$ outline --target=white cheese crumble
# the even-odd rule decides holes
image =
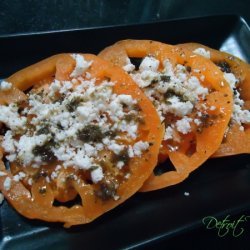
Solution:
[[[249,124],[250,122],[250,111],[245,109],[245,111],[243,108],[244,104],[244,100],[241,99],[239,91],[237,89],[237,85],[239,81],[235,76],[233,73],[224,73],[224,77],[225,79],[229,84],[234,94],[233,97],[233,102],[234,100],[233,107],[232,120],[240,125],[240,129],[243,130],[244,130],[244,126],[243,128],[242,124]]]
[[[199,126],[201,123],[202,122],[198,119],[196,118],[193,120],[196,125]]]
[[[10,83],[6,81],[5,82],[4,80],[0,82],[0,91],[7,91],[11,89],[12,87],[12,83]]]
[[[150,71],[157,72],[159,65],[159,60],[158,60],[153,57],[147,57],[149,56],[145,57],[143,61],[141,63],[139,67],[140,71],[145,71],[149,70]]]
[[[147,150],[149,147],[149,143],[147,142],[140,141],[136,142],[133,146],[133,151],[135,156],[141,156],[143,151]]]
[[[102,168],[98,166],[98,167],[91,171],[91,178],[94,183],[96,183],[102,180],[104,176]]]
[[[75,165],[81,169],[87,170],[90,169],[93,163],[91,159],[91,158],[86,155],[81,151],[77,151],[79,152],[75,155],[74,160],[74,165]]]
[[[183,117],[180,121],[179,119],[176,123],[177,130],[183,134],[187,134],[187,133],[191,132],[191,127],[190,123],[192,120],[191,118],[184,116],[186,117]]]
[[[31,186],[33,183],[33,179],[31,178],[28,179],[28,184]]]
[[[127,65],[123,66],[123,69],[127,72],[132,72],[135,68],[135,67],[131,62],[129,58],[127,56],[126,60],[126,64]]]
[[[168,102],[170,102],[166,105],[167,104],[161,104],[160,106],[162,109],[164,113],[165,113],[169,112],[181,117],[182,117],[191,113],[194,107],[192,103],[190,101],[184,102],[180,101],[180,100],[177,96],[173,96],[173,97],[168,98]]]
[[[210,59],[210,51],[208,50],[203,49],[205,48],[198,48],[194,50],[193,53],[200,55],[206,58]]]
[[[234,74],[232,73],[226,73],[225,71],[224,76],[225,80],[228,82],[232,90],[233,89],[235,88],[237,83],[238,83],[238,81]]]
[[[10,130],[6,132],[4,136],[4,141],[3,139],[2,145],[6,152],[10,153],[14,153],[15,151],[15,147],[13,137],[12,131]]]
[[[114,142],[115,141],[110,141],[110,146],[109,144],[108,149],[112,151],[116,154],[118,155],[124,148],[125,146],[124,145],[120,145]]]
[[[1,122],[7,125],[11,130],[15,130],[16,131],[21,129],[25,126],[27,121],[26,117],[20,116],[18,113],[18,108],[16,105],[12,104],[8,106],[6,106],[0,105],[0,122]]]
[[[122,167],[126,164],[122,161],[118,161],[116,166],[117,166],[118,169],[122,169]]]
[[[174,139],[173,138],[174,129],[170,126],[168,126],[165,131],[164,140]]]
[[[80,76],[89,68],[92,63],[92,61],[86,61],[82,55],[78,54],[72,54],[72,57],[75,59],[76,63],[75,69],[73,71],[70,76],[70,77],[75,78]]]
[[[3,184],[5,190],[8,191],[10,190],[11,186],[11,181],[10,177],[6,177],[6,178]]]
[[[20,172],[16,175],[14,175],[13,180],[17,182],[21,180],[26,177],[26,174],[24,172]]]
[[[29,137],[31,136],[22,135],[19,140],[15,142],[15,145],[18,153],[17,154],[17,158],[23,162],[24,166],[26,166],[30,165],[32,161],[39,164],[41,161],[41,159],[34,156],[33,152],[32,152],[35,147],[44,145],[44,144],[48,139],[48,135],[43,134],[41,135],[35,136]]]

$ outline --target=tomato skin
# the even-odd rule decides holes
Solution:
[[[142,58],[149,55],[154,57],[160,61],[160,67],[161,69],[165,59],[167,59],[174,65],[178,64],[187,65],[192,69],[196,69],[196,73],[192,71],[192,75],[199,77],[199,73],[203,75],[205,80],[201,84],[214,92],[207,95],[207,102],[210,106],[214,106],[218,109],[223,108],[225,112],[222,117],[213,122],[213,126],[204,129],[202,133],[195,132],[194,137],[196,141],[196,150],[191,156],[186,154],[187,146],[183,136],[183,142],[178,151],[170,151],[165,142],[163,142],[159,157],[159,161],[163,161],[168,156],[177,170],[165,173],[160,176],[154,176],[154,174],[146,181],[140,191],[149,191],[176,184],[184,180],[190,173],[196,169],[210,157],[219,147],[222,141],[224,133],[231,116],[232,110],[232,93],[220,70],[209,60],[197,55],[184,48],[147,40],[124,40],[104,49],[99,54],[99,56],[121,67],[126,66],[126,57],[133,58],[133,57]]]
[[[127,181],[121,183],[117,191],[120,199],[116,200],[112,199],[105,201],[97,198],[95,194],[95,185],[84,183],[84,180],[76,181],[71,179],[71,185],[82,199],[81,205],[74,205],[69,208],[65,206],[54,206],[54,202],[55,198],[58,194],[58,190],[54,190],[49,183],[46,183],[45,179],[41,178],[32,185],[30,190],[20,181],[14,181],[12,173],[5,169],[2,159],[4,152],[2,148],[0,152],[0,163],[1,169],[6,175],[0,177],[0,189],[8,201],[19,213],[28,218],[33,219],[38,219],[53,222],[63,222],[65,227],[69,227],[75,225],[89,223],[101,215],[117,206],[123,202],[136,192],[150,175],[157,162],[157,158],[163,134],[163,129],[156,111],[152,104],[130,77],[119,68],[91,54],[83,54],[85,60],[92,61],[91,68],[88,70],[92,77],[98,79],[97,84],[101,84],[101,81],[108,78],[115,83],[113,90],[115,94],[124,94],[131,95],[137,102],[144,119],[143,123],[139,125],[139,129],[140,139],[149,142],[153,142],[147,151],[143,152],[141,157],[135,157],[130,159],[129,166],[131,174]],[[55,75],[59,80],[69,79],[69,74],[75,66],[75,62],[72,58],[70,54],[60,54],[44,60],[18,72],[6,79],[12,83],[14,87],[23,91],[36,84],[40,84]],[[4,188],[4,182],[7,177],[11,179],[11,187],[9,191]],[[61,195],[61,202],[68,199]],[[47,192],[41,192],[42,187]],[[12,163],[12,169],[16,168]],[[12,95],[16,95],[13,91]]]

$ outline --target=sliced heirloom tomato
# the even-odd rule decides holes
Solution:
[[[33,87],[27,96],[22,92],[23,102],[16,104],[23,109],[16,115],[26,115],[28,124],[26,133],[19,127],[19,135],[13,134],[16,145],[20,145],[15,155],[10,155],[11,150],[6,146],[8,138],[6,134],[1,135],[0,168],[0,189],[10,204],[22,215],[31,219],[39,219],[51,222],[63,222],[65,227],[87,223],[120,204],[136,192],[150,175],[156,164],[163,133],[162,125],[153,105],[128,75],[119,68],[93,55],[87,54],[61,54],[47,59],[20,71],[5,80],[13,85],[9,93],[10,99],[4,102],[11,104],[16,98],[16,89],[25,90]],[[90,112],[86,117],[86,108],[96,108],[83,106],[98,94],[108,103],[108,96],[115,99],[114,104],[107,107],[100,106],[98,119],[106,119],[101,128],[97,126],[95,118],[87,125],[87,120],[92,116]],[[70,125],[63,135],[68,136],[63,143],[70,142],[64,152],[60,153],[60,145],[58,141],[65,139],[59,138],[59,132],[63,134],[63,127],[68,121],[79,121],[75,114],[80,111],[82,121],[85,125],[78,130],[76,137],[69,135],[74,126]],[[31,160],[21,146],[31,150],[19,141],[29,136],[40,138],[30,152],[39,156]],[[62,113],[67,113],[68,118],[59,119],[57,127],[53,127],[52,120],[61,114],[55,110],[47,115],[47,109],[39,108],[40,106],[49,108],[51,104],[62,108]],[[126,131],[126,127],[119,131],[119,122],[124,121],[123,116],[134,124],[137,132],[129,136]],[[115,120],[117,116],[112,117],[113,112],[107,113],[109,108],[120,108],[121,113],[121,120],[116,124]],[[82,156],[75,159],[73,163],[68,159],[73,149],[74,156],[83,152],[96,155],[92,157]],[[12,162],[10,170],[5,169],[2,159],[4,156]],[[106,125],[114,128],[117,124],[117,139],[112,131],[102,131]],[[35,116],[33,112],[39,112],[47,118],[40,121],[41,117]],[[72,201],[71,207],[65,206],[67,201]],[[89,168],[90,160],[97,165]],[[120,104],[115,103],[118,97],[122,100]],[[130,115],[134,112],[137,116],[136,120]],[[42,144],[42,138],[46,138],[46,143]],[[66,96],[75,97],[68,101]],[[80,202],[74,202],[78,195]],[[98,152],[93,145],[99,146]],[[52,131],[52,127],[56,130],[58,134]],[[72,148],[72,144],[76,145],[76,149]],[[124,150],[130,148],[130,153]],[[102,142],[106,138],[107,143]],[[82,125],[78,122],[77,127]],[[46,137],[49,133],[50,137]]]
[[[197,43],[187,43],[183,44],[178,44],[179,47],[187,49],[191,51],[196,51],[202,49],[210,55],[210,60],[219,67],[221,71],[228,75],[233,74],[237,82],[232,87],[232,91],[234,92],[236,108],[235,106],[230,123],[227,131],[219,149],[214,153],[212,157],[220,157],[233,155],[245,153],[250,153],[250,115],[249,113],[250,107],[249,103],[250,99],[250,66],[249,64],[230,54],[217,50],[208,47]],[[238,114],[239,110],[245,112],[244,116],[245,116],[244,120],[248,119],[248,123],[241,123],[241,121],[236,121]],[[237,105],[239,99],[242,99],[244,103]]]
[[[124,40],[104,49],[99,54],[99,56],[126,70],[143,90],[149,98],[154,104],[166,128],[165,138],[162,143],[159,158],[160,162],[169,157],[176,170],[167,172],[157,176],[153,172],[150,177],[144,184],[140,191],[150,191],[176,184],[187,178],[189,174],[203,163],[219,148],[232,113],[232,92],[229,86],[225,80],[221,71],[209,60],[194,54],[188,50],[154,41],[142,40]],[[207,95],[201,99],[201,95],[192,105],[189,113],[183,115],[187,103],[189,99],[177,89],[176,84],[183,84],[184,87],[190,90],[195,83],[188,80],[192,78],[197,84],[197,78],[200,82],[199,90],[207,88]],[[181,101],[182,106],[177,111],[173,112],[175,108],[173,100]],[[157,89],[166,87],[166,92],[158,93],[152,93],[152,89]],[[179,71],[178,79],[170,73]],[[167,105],[167,112],[161,109],[161,105]],[[173,134],[169,137],[167,133],[167,128]],[[189,131],[185,130],[187,124]],[[184,77],[182,73],[186,73]],[[183,122],[179,122],[184,118]]]

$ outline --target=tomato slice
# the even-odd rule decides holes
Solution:
[[[150,57],[158,60],[159,64],[157,69],[157,73],[161,73],[165,70],[164,65],[167,59],[172,68],[179,67],[185,67],[189,78],[194,77],[201,80],[200,83],[203,87],[208,89],[208,93],[204,99],[199,99],[196,104],[192,112],[186,116],[191,125],[192,129],[186,133],[178,133],[178,141],[177,143],[167,139],[163,141],[161,151],[166,156],[167,154],[177,171],[167,172],[159,176],[152,175],[144,184],[141,191],[149,191],[176,184],[184,180],[191,172],[197,168],[211,156],[219,147],[221,142],[232,112],[232,93],[229,86],[225,80],[221,71],[209,60],[194,54],[183,48],[173,46],[154,41],[144,40],[123,40],[105,49],[99,53],[100,57],[126,69],[130,59],[142,59],[146,57]],[[199,126],[193,122],[198,113],[200,106],[213,107],[201,115],[204,119],[203,123]],[[166,127],[170,125],[173,127],[174,122],[180,120],[180,117],[171,118],[173,114],[165,113],[163,121]],[[142,87],[145,92],[150,93],[151,82],[146,88]],[[138,66],[129,74],[132,76],[138,72]],[[169,82],[169,77],[164,76],[166,82]],[[161,84],[158,82],[152,81],[155,84]]]
[[[72,77],[72,70],[76,69],[77,65],[77,61],[69,54],[60,54],[44,60],[35,64],[16,73],[6,80],[12,84],[14,88],[24,91],[33,86],[32,92],[38,93],[41,90],[46,92],[45,99],[49,95],[48,88],[51,81],[56,80],[64,82],[71,81],[76,89],[78,81],[95,81],[95,86],[101,86],[106,82],[110,82],[114,83],[112,90],[115,96],[122,95],[130,95],[136,103],[136,107],[139,117],[143,117],[143,122],[139,122],[137,136],[129,140],[124,136],[124,146],[128,147],[132,146],[141,141],[145,142],[148,146],[147,150],[143,150],[138,154],[133,155],[121,170],[116,169],[105,159],[109,157],[110,152],[106,150],[103,157],[100,155],[93,160],[100,160],[101,164],[105,164],[104,175],[103,179],[111,177],[115,170],[118,177],[115,184],[115,195],[105,185],[109,184],[109,178],[105,183],[101,181],[90,181],[89,172],[77,169],[74,165],[67,167],[62,167],[58,169],[54,180],[47,181],[47,177],[62,163],[57,160],[53,162],[33,168],[31,165],[25,166],[16,161],[12,162],[10,170],[5,169],[2,159],[7,154],[2,146],[0,153],[0,165],[1,169],[0,182],[0,189],[9,202],[19,213],[28,218],[35,219],[39,219],[51,222],[63,222],[65,227],[69,227],[73,225],[88,223],[108,211],[125,201],[139,189],[150,175],[157,162],[157,158],[163,134],[163,128],[157,113],[153,105],[129,76],[121,69],[93,55],[87,54],[77,54],[91,64],[91,65],[77,76],[73,82]],[[22,171],[27,175],[22,179],[15,181],[15,176]],[[10,95],[9,104],[15,99],[16,92],[14,90]],[[124,112],[130,112],[130,106],[124,105]],[[67,207],[64,202],[73,201],[72,207]],[[92,134],[92,129],[86,134],[81,135],[85,138]],[[80,203],[74,202],[77,194],[80,199]],[[43,151],[43,156],[48,156],[48,151]],[[83,66],[79,65],[80,72]],[[77,175],[77,180],[73,177]],[[126,177],[122,174],[127,173]]]
[[[224,52],[219,51],[197,43],[187,43],[178,45],[183,48],[193,51],[201,48],[210,53],[210,60],[220,68],[222,72],[227,73],[233,73],[238,81],[234,90],[235,94],[240,93],[239,98],[243,100],[246,104],[242,108],[242,110],[249,110],[248,102],[250,101],[250,65],[236,57]],[[231,122],[219,149],[214,153],[212,157],[220,157],[233,155],[245,153],[250,153],[250,130],[249,126],[250,122],[246,123],[242,123],[235,121],[234,116],[232,116]]]

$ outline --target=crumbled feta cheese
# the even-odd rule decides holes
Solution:
[[[193,72],[198,73],[200,73],[200,70],[198,69],[193,69]]]
[[[184,192],[185,197],[186,196],[189,196],[191,194],[188,192]]]
[[[232,90],[236,87],[236,85],[238,82],[238,80],[233,73],[226,73],[225,71],[224,76],[225,80],[228,82]]]
[[[91,159],[92,158],[90,158],[86,155],[85,155],[83,151],[77,151],[79,152],[75,155],[74,160],[74,164],[81,169],[87,170],[90,169],[93,163]]]
[[[133,149],[131,145],[129,145],[128,150],[128,154],[130,158],[133,158],[135,155]]]
[[[233,114],[232,116],[234,120],[235,121],[239,124],[249,124],[250,122],[250,111],[248,110],[243,110],[241,106],[236,104],[234,104],[233,109]]]
[[[60,81],[59,81],[55,79],[54,82],[53,81],[49,87],[50,92],[49,95],[52,96],[57,92],[60,90],[61,86],[61,85]]]
[[[165,113],[169,112],[181,117],[182,117],[191,113],[193,109],[194,106],[193,105],[190,101],[185,102],[181,102],[179,98],[176,96],[172,96],[174,97],[168,98],[168,100],[169,104],[164,106],[163,107],[163,111],[166,111],[163,113]]]
[[[5,82],[4,80],[0,82],[0,91],[6,91],[11,89],[12,87],[12,83],[10,83],[6,81]]]
[[[13,180],[17,182],[21,180],[26,177],[26,174],[24,172],[20,172],[16,175],[14,175]]]
[[[147,150],[149,147],[149,143],[147,142],[140,141],[136,142],[133,146],[133,151],[135,156],[141,156],[142,152],[143,151]]]
[[[191,127],[190,123],[192,120],[191,118],[184,116],[186,117],[184,117],[176,122],[176,126],[177,130],[183,134],[187,134],[187,133],[191,132]]]
[[[122,161],[118,161],[116,166],[117,166],[118,169],[122,169],[122,167],[126,164]]]
[[[174,68],[169,60],[165,60],[163,64],[164,68],[162,72],[157,72],[158,66],[153,67],[154,71],[153,71],[147,66],[148,62],[146,60],[146,66],[141,67],[139,71],[131,73],[131,76],[140,87],[143,88],[145,93],[155,106],[160,117],[161,121],[164,121],[164,115],[170,112],[177,116],[182,117],[187,115],[191,113],[196,103],[200,99],[204,99],[208,93],[208,89],[201,85],[198,78],[194,76],[190,76],[185,66],[178,64]],[[165,96],[168,92],[172,93],[172,96],[167,98],[167,102],[165,102]],[[154,79],[158,83],[154,85],[150,85]],[[179,98],[182,96],[183,100]]]
[[[28,179],[28,184],[31,186],[33,183],[33,179],[31,178]]]
[[[54,180],[58,177],[58,172],[54,171],[51,173],[51,179]]]
[[[168,126],[165,131],[164,140],[166,140],[173,139],[173,135],[174,129],[170,126]]]
[[[152,82],[150,78],[148,81],[145,81],[145,78],[143,81],[141,74],[139,73],[134,73],[136,74],[132,74],[131,76],[133,79],[137,84],[140,88],[144,88],[149,86],[151,83]]]
[[[194,50],[193,53],[200,55],[206,58],[210,59],[210,51],[208,50],[203,49],[205,48],[198,48]]]
[[[77,107],[77,114],[84,119],[86,119],[90,116],[92,116],[95,114],[92,114],[93,112],[94,111],[92,106],[79,106],[81,107]],[[91,118],[90,120],[92,120]]]
[[[131,72],[135,69],[135,65],[133,65],[128,57],[126,59],[126,64],[127,65],[123,66],[123,70],[125,70],[127,72]]]
[[[204,81],[205,80],[205,76],[203,75],[201,75],[200,78],[201,81]]]
[[[113,199],[116,201],[120,199],[120,196],[116,195],[115,196],[114,194]]]
[[[8,161],[12,162],[16,160],[17,156],[17,154],[9,154],[11,155],[7,155],[6,158]]]
[[[153,82],[151,81],[158,79],[159,75],[157,72],[157,70],[159,66],[159,61],[153,57],[145,57],[142,61],[139,67],[139,73],[136,73],[131,75],[135,82],[142,88],[144,88],[148,86]]]
[[[4,147],[5,152],[12,153],[16,152],[15,151],[14,141],[12,131],[10,130],[6,132],[4,136],[4,137],[2,144],[3,149]]]
[[[200,83],[197,77],[193,76],[191,76],[188,80],[187,88],[191,91],[195,93],[196,96],[200,96],[203,99],[205,99],[205,97],[208,93],[208,89],[200,85]]]
[[[73,71],[70,76],[70,77],[75,78],[82,75],[90,66],[92,63],[92,61],[89,62],[85,60],[83,56],[79,54],[74,54],[71,56],[75,59],[76,63],[75,69]]]
[[[19,115],[18,112],[18,108],[14,104],[10,104],[12,105],[6,106],[0,105],[0,122],[2,122],[8,126],[11,130],[19,130],[23,128],[26,124],[27,120],[26,118]]]
[[[158,73],[150,70],[146,70],[140,73],[142,74],[140,75],[142,80],[144,81],[144,85],[145,87],[150,85],[154,79],[155,80],[158,79]]]
[[[125,146],[124,145],[120,145],[116,143],[113,141],[111,141],[109,147],[108,145],[108,149],[114,152],[114,153],[118,155],[124,148]]]
[[[50,179],[49,176],[46,176],[45,179],[47,183],[50,183]]]
[[[250,111],[245,109],[245,110],[243,109],[244,101],[240,98],[240,94],[238,90],[237,91],[236,86],[239,81],[235,76],[233,73],[224,73],[224,77],[225,79],[229,84],[234,93],[233,100],[233,102],[234,100],[232,117],[233,121],[234,121],[240,125],[243,124],[249,124],[250,122]],[[243,129],[244,131],[244,127],[242,126],[241,126],[241,130]]]
[[[63,167],[61,165],[57,165],[55,169],[55,171],[57,171],[61,169]]]
[[[156,72],[158,70],[159,64],[160,63],[159,60],[158,60],[153,57],[146,56],[142,61],[139,67],[139,70],[142,71],[152,71]]]
[[[5,190],[8,191],[10,190],[11,186],[11,181],[10,177],[6,177],[6,178],[3,185]]]
[[[66,94],[71,88],[72,90],[73,85],[70,81],[65,81],[60,89],[59,93],[62,94]],[[46,110],[45,111],[46,113]]]
[[[101,167],[99,167],[95,168],[95,169],[91,171],[91,178],[94,183],[97,183],[102,180],[104,176],[103,171]]]
[[[128,95],[122,94],[117,96],[117,100],[121,103],[125,104],[129,106],[134,105],[132,104],[136,104],[136,103],[135,99],[134,101],[131,95]]]
[[[198,127],[201,123],[201,121],[200,120],[196,118],[195,120],[194,118],[194,122]]]
[[[33,150],[35,147],[36,146],[42,146],[48,139],[48,135],[40,134],[42,135],[35,136],[29,137],[31,136],[22,135],[19,140],[19,141],[15,143],[17,150],[18,151],[17,158],[21,160],[25,166],[27,166],[34,160],[35,160],[33,152]],[[39,163],[39,158],[38,161]]]
[[[130,173],[125,173],[127,174],[123,177],[126,179],[129,179],[131,175]]]
[[[91,157],[96,156],[98,151],[97,151],[95,147],[94,147],[89,144],[85,143],[84,145],[84,149],[87,156]]]

